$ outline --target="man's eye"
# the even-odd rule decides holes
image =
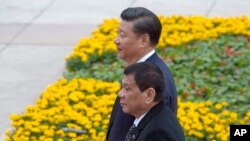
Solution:
[[[130,88],[125,88],[124,86],[124,88],[127,92],[129,89]]]

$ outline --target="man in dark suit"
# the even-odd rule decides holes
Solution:
[[[150,62],[154,63],[158,67],[159,67],[164,75],[164,79],[166,86],[164,91],[164,95],[166,104],[176,116],[177,110],[177,96],[175,83],[171,73],[165,63],[158,56],[155,51],[155,47],[158,43],[160,37],[162,26],[158,18],[154,13],[149,10],[145,8],[139,7],[125,9],[121,14],[121,22],[118,29],[118,34],[114,42],[117,46],[117,54],[120,59],[124,60],[127,65],[128,66],[135,63],[142,62]],[[111,141],[121,141],[125,140],[126,133],[127,133],[134,120],[133,116],[123,113],[120,104],[119,105],[120,99],[118,96],[113,107],[107,132],[106,140]]]
[[[117,95],[120,97],[120,103],[123,112],[131,115],[135,117],[133,125],[129,130],[126,136],[126,141],[184,141],[184,134],[183,130],[178,121],[177,118],[164,103],[164,94],[165,84],[162,71],[155,65],[151,63],[147,62],[142,62],[131,65],[125,69],[122,84],[122,88]]]

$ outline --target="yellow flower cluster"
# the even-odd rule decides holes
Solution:
[[[28,106],[23,114],[15,114],[11,115],[13,129],[7,131],[6,141],[48,141],[52,140],[62,141],[68,138],[74,141],[80,141],[89,140],[98,141],[105,140],[106,130],[108,125],[109,119],[113,104],[117,95],[120,85],[118,82],[105,82],[92,79],[76,79],[76,78],[69,81],[65,79],[61,79],[54,84],[50,86],[42,93],[41,97],[37,100],[36,105]],[[229,103],[224,102],[213,104],[209,101],[197,103],[191,102],[183,102],[178,98],[178,118],[185,132],[186,136],[201,139],[209,138],[209,140],[222,140],[220,141],[228,140],[229,136],[229,125],[238,123],[245,124],[250,122],[250,112],[246,113],[245,117],[240,120],[237,113],[226,110]]]
[[[7,131],[6,141],[30,141],[28,140],[37,141],[54,141],[54,139],[63,140],[69,137],[73,141],[85,140],[89,139],[99,141],[104,139],[106,134],[105,132],[107,128],[108,123],[113,104],[117,95],[120,85],[118,82],[105,82],[92,79],[74,79],[69,81],[62,79],[49,87],[42,93],[41,98],[37,100],[36,105],[28,106],[23,114],[15,114],[11,115],[13,129]]]
[[[93,79],[84,79],[76,78],[69,81],[62,78],[44,91],[41,96],[36,102],[36,105],[27,106],[26,111],[22,114],[15,114],[11,115],[12,124],[12,128],[6,132],[6,141],[65,141],[63,140],[80,141],[89,140],[98,141],[105,140],[105,134],[108,124],[111,111],[120,86],[119,82],[106,82]],[[229,136],[229,124],[250,124],[250,112],[247,112],[243,118],[238,117],[237,113],[228,110],[228,102],[214,103],[207,101],[198,103],[190,102],[183,102],[179,98],[178,113],[178,118],[184,130],[187,137],[192,137],[196,139],[207,140],[228,140]],[[164,47],[168,45],[176,46],[194,40],[201,40],[216,37],[221,34],[237,34],[250,35],[250,21],[247,17],[225,18],[206,18],[197,16],[193,17],[174,16],[168,17],[159,16],[163,26],[162,35],[158,47]],[[105,20],[103,24],[94,32],[91,37],[82,39],[76,46],[72,54],[67,59],[76,57],[80,57],[83,62],[87,61],[92,53],[97,53],[101,57],[104,52],[115,52],[116,48],[113,42],[119,22],[116,18],[110,20]]]
[[[250,111],[248,111],[243,118],[243,119],[240,120],[240,124],[248,124],[249,126],[250,122]]]
[[[229,111],[224,108],[226,108],[228,104],[227,102],[217,103],[214,105],[212,105],[212,102],[208,101],[198,103],[188,102],[182,102],[179,98],[178,113],[178,118],[181,124],[184,129],[186,136],[193,137],[197,138],[203,140],[201,139],[209,138],[209,140],[218,140],[225,141],[229,140],[229,135],[230,131],[229,130],[230,124],[233,124],[238,122],[239,121],[237,113]]]
[[[246,35],[250,35],[250,19],[245,16],[239,17],[225,18],[221,17],[215,18],[208,18],[200,16],[192,16],[188,17],[180,16],[171,16],[169,17],[159,16],[160,20],[162,24],[162,32],[158,47],[176,46],[196,40],[204,40],[210,38],[215,38],[222,34],[231,34]],[[91,38],[85,38],[81,39],[79,43],[75,47],[73,52],[70,56],[66,57],[66,59],[78,57],[84,62],[88,60],[88,57],[94,53],[98,53],[99,56],[102,56],[103,53],[108,51],[112,52],[116,52],[116,47],[113,41],[116,36],[119,23],[118,19],[111,19],[109,20],[105,20],[99,27],[95,32],[93,32]]]
[[[165,47],[166,45],[175,46],[176,46],[187,43],[194,40],[204,40],[210,38],[215,38],[223,34],[247,35],[250,35],[250,20],[247,16],[237,17],[225,18],[221,17],[215,18],[208,18],[201,16],[192,16],[188,17],[180,16],[173,16],[169,17],[159,16],[160,20],[162,24],[163,25],[161,38],[158,45],[160,47]]]
[[[70,56],[66,57],[66,60],[70,58],[80,57],[83,62],[87,61],[89,56],[93,54],[94,53],[98,53],[99,56],[102,56],[104,52],[116,52],[116,47],[113,41],[116,36],[117,32],[117,28],[119,24],[119,21],[116,19],[111,19],[109,20],[104,20],[103,24],[101,24],[97,30],[93,32],[91,37],[89,38],[82,38],[78,44],[75,47],[73,52]]]

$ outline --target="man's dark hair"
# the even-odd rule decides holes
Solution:
[[[154,88],[156,92],[156,97],[155,95],[154,101],[160,101],[164,99],[164,94],[165,84],[162,71],[155,65],[151,63],[147,62],[143,62],[141,63],[136,63],[129,66],[124,70],[124,75],[130,75],[130,74],[134,75],[134,77],[136,84],[139,88],[141,92],[142,92],[149,88]]]
[[[162,26],[160,21],[156,15],[151,11],[145,8],[141,7],[132,7],[124,10],[121,14],[121,19],[126,21],[133,22],[133,32],[139,36],[143,34],[148,34],[150,37],[150,41],[152,45],[156,45],[158,44],[161,33]]]

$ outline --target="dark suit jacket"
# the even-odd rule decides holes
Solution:
[[[135,129],[135,140],[138,141],[184,141],[185,139],[183,130],[178,121],[177,118],[170,110],[166,105],[165,107],[165,103],[162,101],[153,107],[143,118]]]
[[[107,141],[124,141],[127,133],[134,120],[134,117],[130,115],[123,113],[122,109],[119,102],[120,102],[120,98],[118,96],[113,107],[113,111],[112,111],[106,137]],[[175,115],[176,115],[177,109],[177,96],[175,84],[171,73],[166,65],[159,57],[156,53],[155,53],[146,60],[147,62],[151,62],[159,67],[164,74],[164,79],[166,83],[165,100],[168,106]]]

